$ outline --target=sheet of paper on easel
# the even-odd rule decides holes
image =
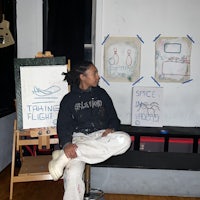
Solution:
[[[36,66],[20,67],[21,81],[22,108],[23,118],[23,129],[45,127],[52,127],[56,126],[57,116],[59,110],[59,106],[60,102],[63,97],[68,91],[67,82],[63,80],[62,72],[66,72],[66,65],[62,65],[60,66]]]

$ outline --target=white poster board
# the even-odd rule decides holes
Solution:
[[[162,125],[162,106],[163,92],[163,88],[159,87],[147,87],[139,86],[137,87],[133,87],[132,104],[132,126],[137,126],[156,127],[161,127]]]
[[[23,118],[23,129],[43,127],[47,127],[56,126],[57,116],[59,110],[59,106],[60,102],[64,95],[68,92],[67,88],[67,82],[64,82],[61,76],[62,72],[66,72],[66,65],[59,66],[51,66],[45,65],[47,66],[36,66],[20,67],[21,81],[22,108]]]

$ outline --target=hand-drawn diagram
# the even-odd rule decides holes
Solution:
[[[156,41],[155,46],[155,72],[156,70],[155,77],[156,79],[161,82],[182,82],[186,81],[191,78],[190,77],[190,61],[192,44],[190,40],[188,38],[184,37],[161,37]]]
[[[33,94],[35,94],[37,96],[46,96],[51,95],[60,91],[61,88],[60,87],[55,85],[56,86],[52,86],[46,89],[42,89],[36,86],[33,88]]]
[[[64,95],[68,92],[67,87],[67,82],[64,83],[62,73],[66,71],[66,65],[54,66],[50,66],[36,66],[20,67],[21,81],[22,106],[23,116],[23,129],[30,128],[47,127],[56,126],[57,119],[57,115],[59,110],[59,106],[60,102]]]
[[[147,115],[150,116],[158,116],[158,112],[160,111],[159,104],[156,102],[150,102],[152,103],[145,102],[141,102],[137,104],[136,105],[137,109],[138,107],[137,111],[140,112],[142,112]]]
[[[133,89],[132,108],[132,125],[135,126],[155,126],[157,127],[162,126],[162,90],[164,90],[160,87],[144,87],[140,86],[138,87],[134,87]]]
[[[141,44],[138,38],[132,37],[109,37],[105,44],[104,53],[104,74],[106,79],[111,81],[128,82],[136,81],[140,76],[140,64]]]

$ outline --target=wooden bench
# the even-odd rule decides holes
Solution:
[[[120,129],[130,134],[129,135],[133,138],[133,143],[131,147],[125,154],[113,157],[104,162],[98,164],[93,166],[104,167],[132,168],[158,169],[168,169],[189,170],[200,170],[200,155],[198,152],[198,143],[200,136],[200,128],[186,127],[174,127],[170,126],[166,127],[135,127],[128,125],[122,125]],[[168,152],[169,148],[169,142],[170,138],[191,138],[193,141],[192,153],[172,152]],[[151,138],[158,137],[163,138],[164,142],[164,147],[162,152],[154,152],[140,151],[140,143],[143,136],[153,137]],[[168,134],[163,134],[161,130],[166,130]]]

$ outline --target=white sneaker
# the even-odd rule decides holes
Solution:
[[[53,160],[58,158],[59,156],[62,152],[62,150],[56,150],[52,152],[52,158]]]
[[[64,169],[66,165],[70,159],[66,157],[66,156],[63,150],[60,150],[59,155],[56,159],[53,159],[49,162],[48,167],[50,173],[54,181],[56,181],[60,178],[62,177]]]

